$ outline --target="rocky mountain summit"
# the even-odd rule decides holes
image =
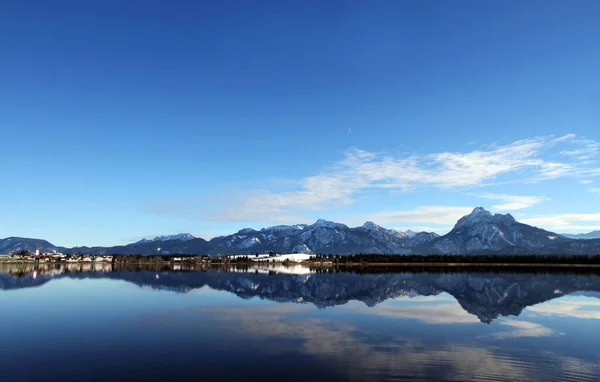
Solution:
[[[517,222],[512,215],[493,214],[480,207],[474,209],[472,213],[461,218],[450,232],[432,242],[433,253],[454,254],[490,253],[502,251],[506,253],[529,253],[538,251],[545,252],[545,248],[569,240],[566,237],[541,229]]]
[[[139,243],[137,244],[152,242],[159,242],[175,240],[186,241],[196,239],[196,237],[188,233],[178,233],[180,234],[171,235],[167,235],[157,236],[153,238],[147,239],[142,239],[136,243]]]

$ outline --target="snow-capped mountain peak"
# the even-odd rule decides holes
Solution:
[[[156,236],[156,237],[148,239],[143,239],[137,242],[138,243],[158,242],[163,241],[177,240],[184,241],[192,240],[196,238],[196,237],[188,233],[178,233],[180,234],[168,235]]]
[[[464,219],[467,220],[474,221],[487,219],[492,217],[493,216],[491,212],[486,210],[482,207],[475,207],[471,213],[467,215],[460,219],[459,220],[459,221]]]
[[[366,221],[362,226],[362,228],[369,230],[377,230],[383,227],[381,227],[371,221]]]
[[[407,230],[400,233],[402,233],[407,237],[411,239],[419,233],[420,232],[411,231],[413,230],[409,229]]]
[[[444,253],[454,254],[463,253],[480,253],[484,251],[504,251],[504,253],[520,253],[537,252],[546,247],[554,245],[554,242],[561,242],[564,238],[559,235],[534,227],[519,223],[509,214],[492,214],[479,206],[469,214],[459,220],[451,232],[433,241],[434,250]]]
[[[433,232],[421,232],[415,233],[414,231],[410,231],[414,233],[414,234],[410,239],[411,244],[415,245],[419,245],[431,242],[436,239],[440,237],[439,235]]]
[[[508,214],[504,215],[500,214],[493,214],[481,207],[476,207],[470,214],[463,217],[459,219],[454,228],[458,229],[486,223],[500,223],[509,225],[516,222],[512,215]]]
[[[312,227],[319,228],[340,229],[348,228],[346,225],[323,219],[318,219],[312,226]]]
[[[263,232],[281,232],[294,231],[298,231],[302,230],[307,227],[305,224],[298,224],[294,225],[281,225],[273,226],[261,229],[260,231]]]

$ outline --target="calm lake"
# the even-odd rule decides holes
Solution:
[[[393,273],[354,273],[292,268],[186,271],[182,270],[113,270],[111,265],[36,266],[0,264],[0,374],[3,381],[87,381],[314,380],[402,380],[499,381],[503,380],[570,381],[600,380],[600,276],[594,274],[460,272],[442,269],[426,272],[404,272],[400,267]]]

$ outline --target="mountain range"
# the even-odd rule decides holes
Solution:
[[[367,222],[361,226],[352,228],[342,224],[320,219],[312,224],[282,225],[259,229],[245,228],[233,234],[214,238],[209,241],[186,234],[159,236],[152,239],[143,239],[132,244],[110,247],[77,247],[69,248],[56,246],[46,240],[12,237],[0,240],[0,254],[23,250],[34,251],[37,247],[42,251],[56,251],[66,253],[107,254],[208,254],[215,255],[261,253],[271,251],[287,253],[355,254],[359,253],[380,254],[552,254],[600,254],[600,238],[583,239],[569,237],[517,222],[510,214],[493,214],[479,206],[468,215],[461,218],[450,232],[442,236],[432,232],[403,232],[382,227],[372,222]]]

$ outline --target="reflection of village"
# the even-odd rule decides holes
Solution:
[[[164,272],[180,271],[181,272],[193,272],[214,270],[236,273],[271,274],[295,274],[300,275],[314,273],[316,269],[297,264],[293,265],[285,265],[281,263],[271,264],[262,263],[251,265],[236,265],[216,266],[208,264],[178,263],[166,265],[149,265],[122,266],[115,264],[103,262],[67,263],[37,263],[33,262],[11,263],[4,263],[0,262],[0,274],[6,274],[18,277],[31,276],[35,279],[42,275],[52,277],[70,273],[99,272],[149,271]]]
[[[31,275],[35,279],[40,275],[52,277],[68,273],[91,272],[113,272],[113,267],[112,263],[100,262],[72,263],[61,263],[59,264],[45,263],[25,262],[20,264],[10,263],[0,264],[0,273],[8,274],[14,276],[21,277]]]
[[[288,274],[303,275],[315,273],[315,269],[300,265],[285,265],[281,263],[271,264],[262,263],[251,265],[231,265],[217,266],[208,264],[178,263],[166,265],[150,265],[121,266],[117,264],[102,262],[68,263],[64,262],[58,263],[46,263],[26,262],[18,263],[0,262],[0,274],[5,274],[17,277],[31,277],[34,281],[40,276],[50,277],[51,278],[66,274],[71,274],[97,272],[127,272],[150,271],[157,272],[157,278],[160,272],[191,272],[222,271],[236,273],[269,274]]]

